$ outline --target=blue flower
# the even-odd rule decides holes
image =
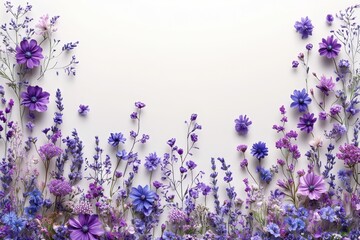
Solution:
[[[13,232],[18,233],[22,231],[24,229],[25,225],[25,220],[22,219],[17,216],[14,212],[10,212],[10,213],[3,215],[1,219],[2,222],[9,227],[10,227]]]
[[[260,175],[260,179],[265,182],[267,183],[271,183],[270,182],[272,179],[272,172],[271,174],[270,170],[268,170],[259,166],[258,168],[257,166],[257,171]]]
[[[322,219],[327,220],[331,222],[337,221],[335,220],[337,219],[335,211],[329,206],[327,207],[321,208],[319,212],[320,215]]]
[[[266,143],[260,141],[257,143],[253,144],[251,151],[251,154],[259,160],[260,160],[266,156],[268,155],[268,148],[266,147]]]
[[[244,135],[247,134],[248,130],[248,125],[249,127],[252,123],[249,118],[245,115],[240,115],[238,119],[235,119],[235,129],[240,135]]]
[[[275,237],[279,237],[280,235],[280,229],[278,225],[274,223],[269,223],[267,226],[267,228],[268,232],[274,236]]]
[[[296,90],[294,90],[293,95],[292,93],[291,98],[293,101],[290,106],[291,107],[297,107],[300,113],[301,112],[305,112],[307,109],[312,100],[311,99],[306,92],[305,88],[304,90],[303,88],[302,91]]]
[[[119,143],[125,143],[126,139],[126,137],[125,139],[122,133],[111,133],[110,137],[108,139],[108,143],[113,146],[115,147],[119,145]]]
[[[290,231],[300,231],[304,229],[305,225],[304,221],[298,218],[287,217],[285,220],[285,221],[288,225],[289,232]]]
[[[156,170],[157,166],[160,164],[161,160],[159,157],[157,157],[156,153],[150,153],[149,156],[145,157],[145,164],[144,164],[146,169],[151,172],[152,171]]]
[[[307,17],[303,18],[301,18],[301,21],[296,21],[294,26],[296,30],[296,32],[300,33],[302,35],[302,39],[308,38],[309,35],[312,35],[312,31],[314,27],[311,22],[311,20]]]
[[[134,206],[136,212],[141,212],[148,216],[150,215],[153,209],[153,204],[155,200],[156,196],[155,192],[151,191],[148,185],[145,186],[145,187],[139,186],[136,188],[133,187],[130,193],[130,197],[133,201],[133,208]]]

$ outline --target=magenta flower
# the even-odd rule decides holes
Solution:
[[[325,183],[321,176],[316,175],[312,172],[300,178],[300,182],[299,184],[298,191],[297,191],[300,195],[307,196],[312,200],[318,200],[321,196],[321,194],[327,192],[326,188]]]
[[[65,196],[72,192],[72,188],[70,183],[65,180],[58,179],[54,179],[48,184],[49,192],[56,196]]]
[[[28,108],[32,111],[43,112],[47,111],[47,106],[46,106],[49,102],[49,98],[50,94],[48,92],[42,91],[42,88],[38,86],[28,86],[28,87],[26,92],[22,92],[21,95],[22,100],[21,104]]]
[[[339,149],[340,152],[335,155],[340,159],[344,161],[344,164],[349,166],[350,167],[355,165],[355,164],[360,162],[360,148],[352,144],[345,144],[344,146],[340,146]]]
[[[39,152],[39,154],[42,160],[44,161],[49,160],[53,158],[61,155],[62,153],[62,149],[58,147],[52,143],[48,143],[40,147]]]
[[[330,59],[330,58],[334,58],[339,54],[341,46],[342,45],[337,42],[337,39],[334,39],[334,35],[327,37],[327,39],[325,39],[323,38],[321,43],[319,43],[319,52],[321,56],[325,55],[324,56]]]
[[[38,45],[36,40],[30,40],[30,44],[26,39],[22,41],[21,40],[20,46],[16,46],[16,59],[18,64],[24,64],[30,69],[31,69],[40,65],[40,61],[43,57],[42,52],[42,48]]]
[[[70,234],[70,238],[76,240],[92,240],[97,238],[105,233],[105,231],[103,230],[101,222],[99,220],[97,215],[89,215],[79,214],[78,218],[71,218],[68,222]]]

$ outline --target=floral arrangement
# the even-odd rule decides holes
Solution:
[[[310,42],[292,63],[293,68],[305,67],[305,87],[290,94],[290,105],[279,107],[280,121],[272,126],[279,139],[273,144],[258,141],[249,147],[245,144],[238,145],[240,164],[233,169],[224,158],[211,158],[211,173],[202,172],[193,159],[199,138],[198,133],[202,128],[195,113],[186,121],[187,137],[185,146],[178,145],[175,137],[167,141],[168,151],[161,155],[155,152],[143,157],[138,152],[139,145],[146,144],[150,137],[139,127],[146,104],[137,101],[129,119],[137,124],[128,136],[118,132],[110,132],[107,142],[113,150],[106,154],[100,144],[100,139],[95,137],[94,154],[90,159],[83,156],[84,145],[76,129],[66,138],[62,132],[64,104],[61,90],[57,89],[55,96],[56,111],[53,116],[53,125],[42,130],[43,136],[33,136],[37,117],[48,113],[51,95],[39,85],[47,72],[54,70],[58,76],[62,70],[68,75],[76,75],[76,56],[71,56],[68,64],[57,66],[78,46],[79,42],[62,43],[54,38],[59,17],[42,16],[34,27],[30,16],[32,5],[14,7],[10,2],[5,2],[5,9],[11,20],[1,25],[0,36],[4,39],[0,49],[0,76],[6,85],[0,87],[0,143],[1,149],[0,176],[0,239],[74,239],[78,240],[97,239],[240,239],[360,239],[360,202],[359,187],[360,183],[359,112],[360,78],[358,64],[360,26],[354,16],[360,5],[352,6],[334,16],[330,14],[325,18],[330,26],[337,20],[341,28],[332,31],[319,42],[318,54],[334,67],[331,75],[310,74],[309,58],[314,46]],[[305,41],[311,36],[314,28],[310,19],[306,17],[295,23],[295,29]],[[248,134],[252,122],[247,115],[241,115],[235,121],[234,129],[240,136]],[[279,157],[269,170],[261,163],[268,157],[270,144],[279,150]],[[237,193],[234,186],[235,170],[243,175],[244,193]],[[140,168],[145,168],[150,177],[148,184],[139,185],[135,184]],[[300,139],[310,135],[312,140],[307,152],[301,153],[298,143]],[[90,109],[88,105],[80,105],[78,111],[81,116],[86,116]],[[307,168],[299,167],[299,161],[308,159]],[[289,127],[290,120],[294,120],[297,125],[296,130]],[[288,118],[288,110],[298,115],[293,119]],[[325,133],[321,138],[315,137],[315,130]],[[249,165],[256,167],[256,172],[251,172]]]

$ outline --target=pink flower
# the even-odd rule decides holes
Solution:
[[[35,24],[36,29],[37,27],[36,34],[41,35],[45,35],[50,32],[55,32],[57,29],[53,27],[55,22],[57,18],[54,18],[52,19],[53,23],[50,21],[49,16],[48,14],[47,14],[41,17],[40,18],[39,22],[36,26]]]
[[[299,189],[298,187],[298,192],[300,195],[307,196],[312,200],[318,200],[321,196],[321,194],[326,192],[327,191],[324,180],[323,180],[321,176],[316,175],[312,172],[300,178]]]

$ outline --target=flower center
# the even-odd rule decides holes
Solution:
[[[145,195],[141,195],[141,200],[145,200],[146,198],[146,196]]]
[[[311,185],[310,185],[308,189],[309,189],[310,192],[313,192],[315,190],[315,186]]]
[[[36,96],[32,96],[31,98],[31,102],[34,103],[38,102],[37,101],[37,97]]]
[[[332,50],[332,46],[330,45],[328,45],[327,48],[328,51],[331,51]]]
[[[306,126],[311,126],[311,122],[309,121],[307,121],[306,124]]]
[[[304,103],[304,99],[303,98],[299,98],[299,102],[300,104]]]
[[[83,225],[85,226],[82,226],[82,231],[83,233],[87,233],[89,230],[89,229],[87,225]]]
[[[32,57],[32,53],[28,51],[26,53],[25,51],[25,56],[28,60],[29,59]]]

